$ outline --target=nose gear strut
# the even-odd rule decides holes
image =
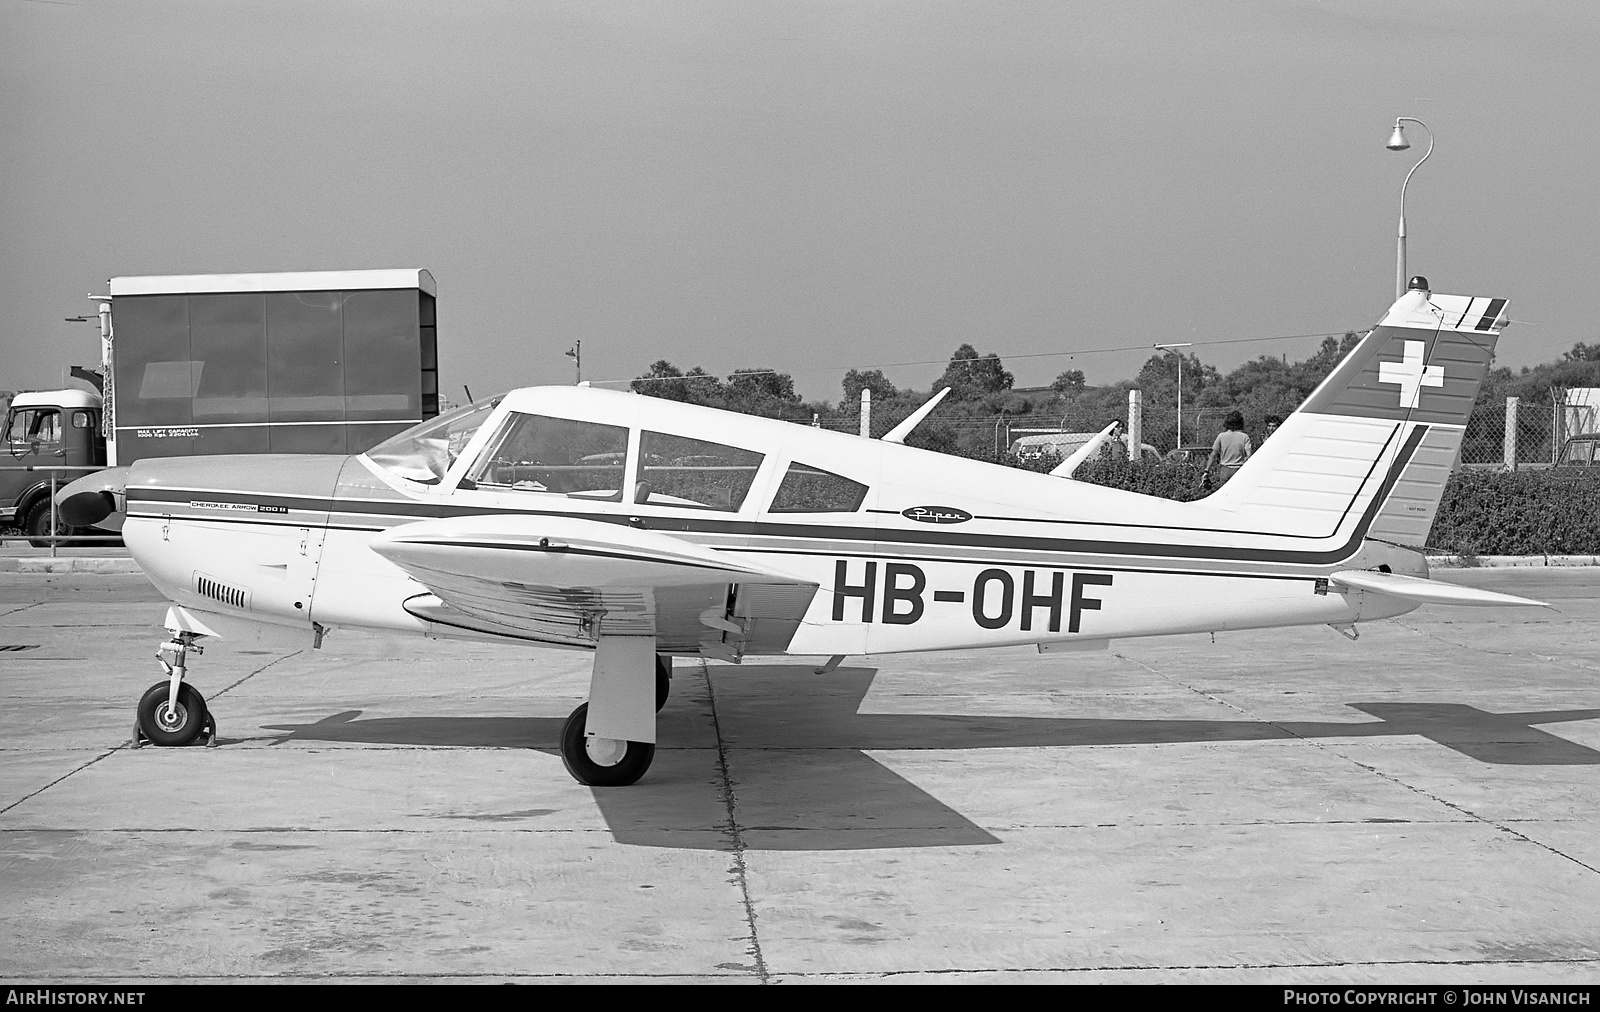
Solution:
[[[190,744],[203,734],[207,735],[207,747],[215,747],[217,735],[215,721],[202,696],[192,685],[184,682],[188,652],[203,653],[203,648],[197,644],[200,634],[188,631],[175,631],[172,639],[158,646],[157,658],[167,676],[166,681],[154,684],[143,695],[137,709],[132,746],[138,748],[147,743],[163,746],[181,746]]]

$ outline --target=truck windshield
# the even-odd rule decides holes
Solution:
[[[56,408],[22,408],[14,410],[7,430],[7,440],[12,443],[23,443],[34,442],[55,443],[60,441],[60,414]]]
[[[372,448],[364,455],[374,463],[396,476],[425,484],[437,484],[499,403],[500,397],[489,401],[465,406],[421,423],[396,435]]]

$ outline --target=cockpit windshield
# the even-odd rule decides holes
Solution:
[[[425,484],[437,484],[499,403],[501,398],[494,399],[462,407],[415,425],[370,449],[365,456],[382,468],[399,477]]]

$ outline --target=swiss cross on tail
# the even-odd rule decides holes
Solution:
[[[1380,363],[1379,382],[1386,384],[1399,384],[1400,407],[1410,409],[1417,407],[1422,387],[1442,387],[1444,383],[1444,368],[1440,365],[1424,365],[1424,343],[1420,341],[1405,340],[1403,358],[1400,363],[1386,362]]]

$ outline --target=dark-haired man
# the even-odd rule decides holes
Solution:
[[[1241,413],[1235,409],[1226,417],[1223,431],[1215,438],[1207,464],[1207,471],[1216,466],[1219,472],[1218,485],[1225,484],[1250,457],[1252,449],[1249,437],[1243,432],[1244,419]]]

